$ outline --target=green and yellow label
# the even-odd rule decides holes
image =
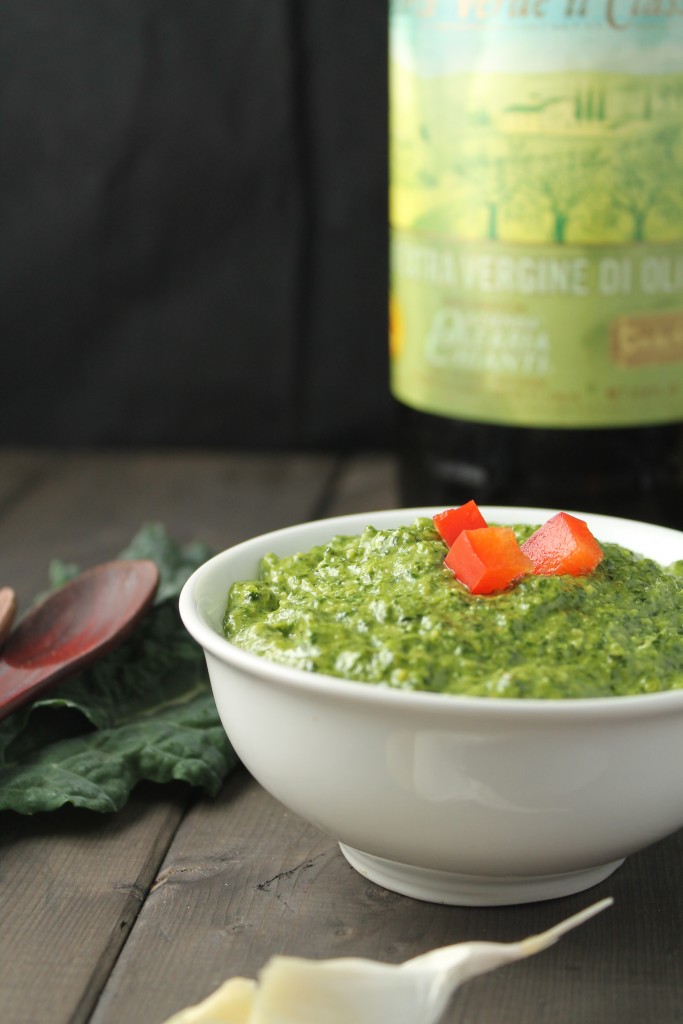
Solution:
[[[583,427],[652,424],[683,419],[683,0],[393,0],[391,18],[391,212],[392,246],[391,346],[392,388],[398,398],[416,408],[448,416],[527,426]]]

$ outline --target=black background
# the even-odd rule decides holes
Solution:
[[[370,0],[5,0],[0,9],[0,333],[3,368],[0,443],[75,445],[204,445],[237,448],[315,448],[382,447],[391,443],[393,420],[387,381],[386,330],[387,249],[386,58],[387,7]]]

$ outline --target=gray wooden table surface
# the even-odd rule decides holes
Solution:
[[[122,812],[103,816],[70,808],[32,817],[0,813],[0,1023],[14,1024],[158,1024],[175,1011],[202,998],[233,974],[253,976],[273,952],[313,956],[361,955],[396,962],[441,944],[469,939],[511,940],[546,927],[603,895],[614,896],[615,906],[543,954],[468,983],[457,995],[445,1020],[467,1024],[662,1024],[683,1020],[683,832],[631,857],[614,876],[586,894],[515,908],[452,908],[420,902],[385,891],[354,872],[331,839],[276,803],[241,768],[229,778],[218,799],[202,799],[181,787],[140,786]],[[54,555],[88,565],[115,556],[144,521],[161,520],[181,540],[200,538],[219,549],[261,531],[320,516],[393,507],[397,502],[392,460],[375,456],[349,458],[188,453],[64,453],[0,451],[0,585],[13,585],[23,606],[46,585],[47,564]]]

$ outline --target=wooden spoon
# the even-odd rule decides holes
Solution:
[[[120,560],[103,564],[86,571],[51,594],[24,616],[8,639],[0,655],[0,719],[32,700],[46,688],[110,650],[124,638],[140,620],[152,601],[159,581],[159,572],[155,563],[147,560]]]
[[[15,592],[9,587],[0,588],[0,646],[3,644],[10,631],[16,612],[16,599]]]

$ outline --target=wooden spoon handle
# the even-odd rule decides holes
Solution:
[[[3,644],[11,629],[15,617],[17,605],[15,593],[10,587],[4,587],[0,589],[0,646]]]

